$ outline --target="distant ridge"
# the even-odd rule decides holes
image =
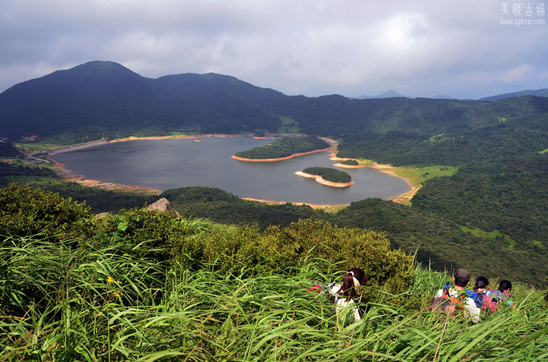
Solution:
[[[479,99],[479,101],[494,101],[502,99],[517,97],[530,95],[540,97],[548,97],[548,88],[543,88],[545,89],[533,90],[525,90],[517,92],[508,93],[496,95]]]
[[[365,99],[384,98],[395,98],[400,97],[407,98],[407,97],[394,91],[395,90],[389,90],[381,94],[373,96],[361,96],[356,99]]]
[[[275,90],[255,86],[231,76],[212,73],[204,74],[189,73],[163,76],[155,79],[143,77],[117,63],[106,61],[92,61],[67,70],[57,71],[43,77],[17,84],[0,94],[0,139],[38,141],[59,144],[73,144],[108,138],[163,136],[175,134],[237,134],[300,133],[321,136],[345,135],[397,132],[401,136],[429,140],[434,134],[456,134],[498,124],[500,117],[507,118],[548,110],[548,98],[528,97],[515,98],[501,110],[496,103],[445,99],[409,98],[391,90],[370,99],[351,99],[337,94],[317,97],[289,96]]]
[[[456,99],[456,98],[446,95],[437,95],[431,98],[434,99],[447,99],[452,100]]]

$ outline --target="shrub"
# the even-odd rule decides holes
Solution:
[[[28,185],[22,186],[14,183],[3,189],[0,189],[0,235],[24,236],[41,234],[43,236],[56,239],[63,238],[72,238],[83,235],[88,235],[91,230],[90,215],[90,208],[84,203],[79,204],[72,201],[71,198],[65,199],[54,193],[37,189],[31,189]]]
[[[389,241],[384,234],[357,228],[339,228],[329,223],[313,219],[306,219],[292,224],[285,228],[271,227],[262,234],[257,226],[243,226],[231,229],[222,229],[198,235],[193,239],[194,243],[178,244],[174,253],[181,256],[190,254],[197,255],[203,254],[203,263],[214,263],[216,269],[221,273],[228,273],[247,268],[255,273],[268,272],[290,272],[293,268],[302,266],[313,260],[321,265],[326,271],[334,274],[333,265],[337,265],[339,272],[355,267],[364,268],[370,279],[369,285],[378,286],[392,293],[399,293],[403,291],[413,274],[412,257],[398,250],[391,250]],[[201,252],[195,250],[200,248]]]

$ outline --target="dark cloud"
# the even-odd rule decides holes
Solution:
[[[0,8],[0,91],[20,82],[96,59],[116,61],[147,77],[190,72],[202,73],[213,72],[231,75],[260,86],[273,88],[288,94],[316,95],[337,93],[352,96],[381,93],[390,88],[410,96],[430,96],[445,94],[463,98],[474,98],[524,89],[548,88],[548,43],[546,39],[548,24],[522,25],[502,25],[501,20],[520,18],[546,22],[547,15],[526,14],[524,2],[521,16],[512,15],[512,3],[508,3],[509,13],[505,15],[500,1],[453,1],[428,0],[414,3],[350,0],[337,1],[241,0],[149,0],[85,1],[59,0],[1,0]]]

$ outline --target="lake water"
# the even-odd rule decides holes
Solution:
[[[389,199],[410,190],[409,185],[403,180],[369,168],[351,169],[340,169],[350,174],[354,183],[351,187],[337,188],[321,185],[313,180],[298,176],[293,173],[312,166],[331,167],[337,162],[329,160],[330,152],[324,152],[302,156],[279,162],[247,162],[234,160],[230,157],[237,152],[271,143],[273,139],[257,140],[250,137],[226,138],[204,138],[197,142],[191,139],[149,140],[139,140],[106,144],[82,150],[54,155],[54,159],[76,174],[84,175],[89,179],[153,188],[164,191],[168,189],[190,186],[208,186],[222,189],[237,196],[277,201],[338,205],[369,198]]]

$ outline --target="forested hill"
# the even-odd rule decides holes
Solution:
[[[274,132],[281,124],[279,118],[268,114],[247,103],[243,102],[232,93],[238,93],[240,97],[260,91],[266,96],[276,96],[277,92],[258,88],[231,77],[214,74],[199,75],[187,74],[168,76],[157,79],[145,78],[116,63],[99,61],[94,61],[67,70],[57,71],[49,75],[18,84],[0,94],[0,136],[18,139],[22,136],[38,135],[43,139],[59,135],[57,141],[69,143],[106,137],[119,137],[131,135],[163,135],[173,132],[230,133],[249,132],[259,129]]]
[[[282,120],[291,124],[292,129],[303,133],[330,136],[352,134],[356,132],[380,133],[401,132],[423,140],[442,133],[451,136],[495,126],[502,120],[548,112],[548,98],[526,97],[507,99],[495,102],[397,98],[357,100],[335,95],[312,98],[301,96],[287,96],[274,90],[257,87],[232,77],[215,74],[183,74],[166,76],[156,79],[145,78],[114,62],[93,61],[67,70],[57,71],[49,75],[18,84],[0,94],[0,137],[18,139],[22,136],[37,135],[43,140],[56,136],[55,142],[70,143],[107,137],[165,135],[172,132],[239,133],[260,131],[273,132],[283,131]]]
[[[546,89],[532,90],[527,90],[516,92],[502,94],[488,97],[481,98],[480,101],[493,101],[508,98],[518,97],[522,96],[531,95],[539,97],[548,97],[548,88],[544,88]]]

